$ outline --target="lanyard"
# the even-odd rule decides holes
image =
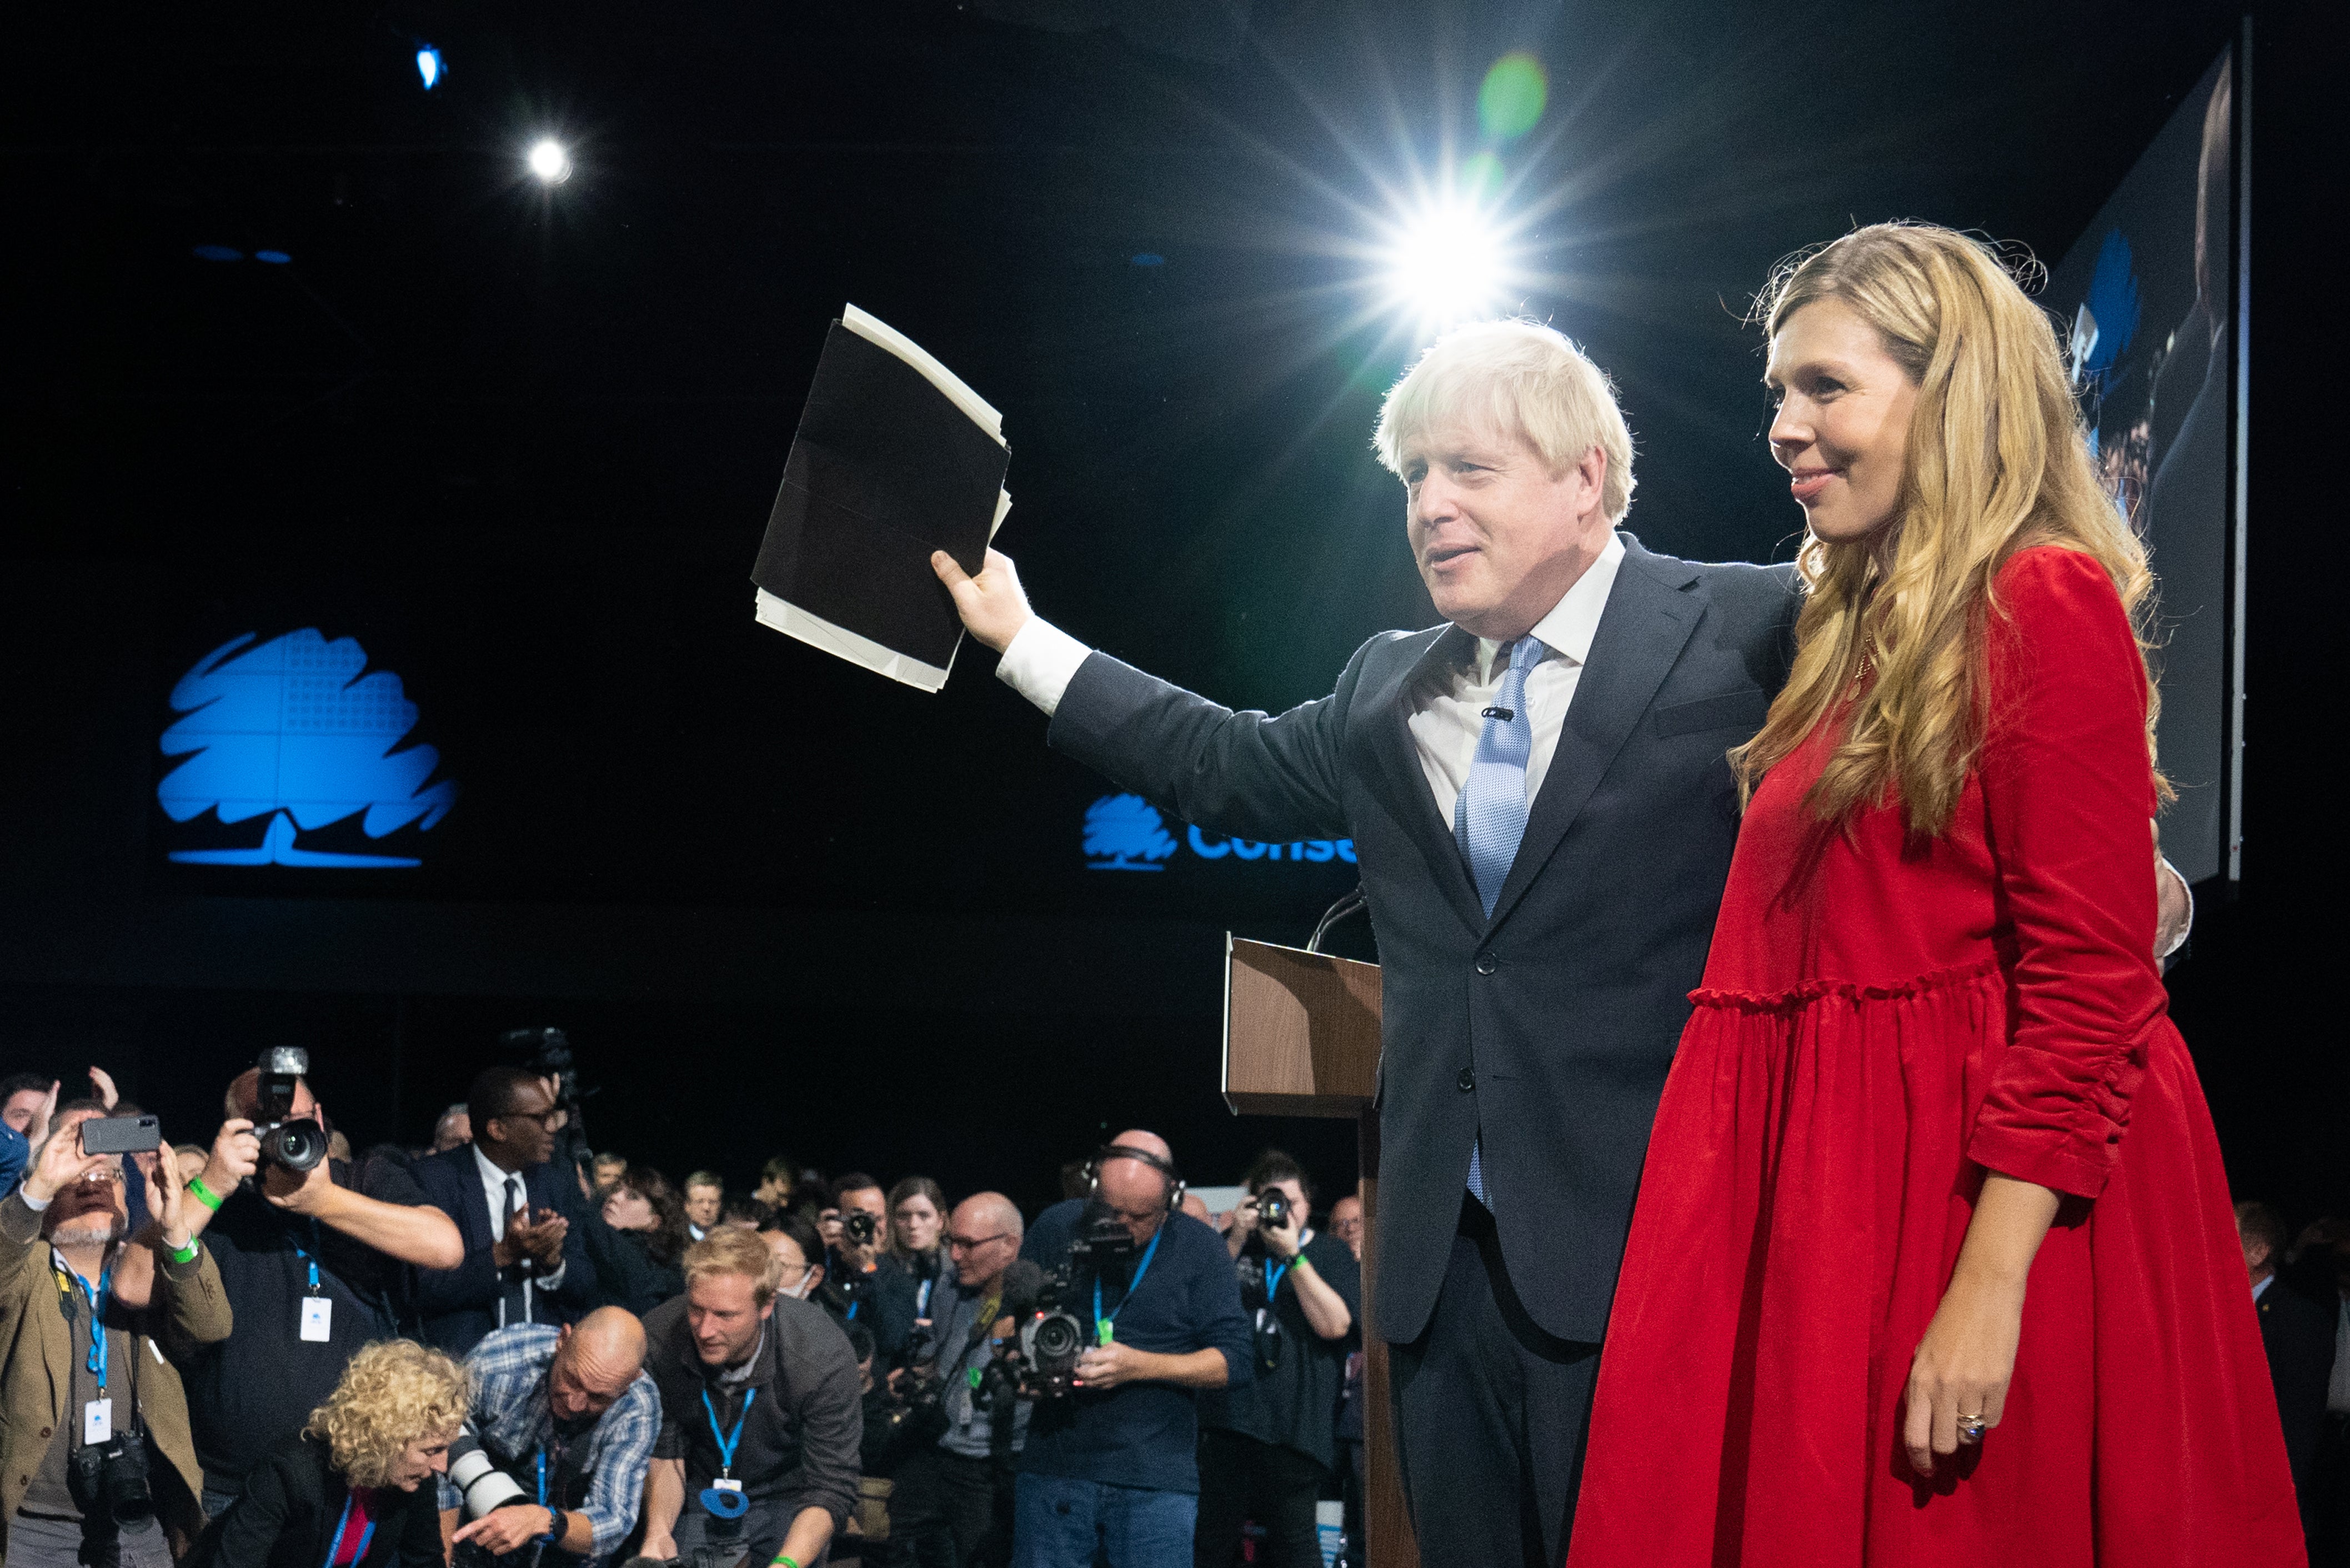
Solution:
[[[854,1322],[858,1316],[861,1300],[851,1300],[844,1321]]]
[[[1268,1262],[1265,1272],[1265,1296],[1268,1305],[1273,1303],[1276,1295],[1281,1282],[1291,1266],[1291,1262],[1284,1262],[1276,1268]]]
[[[288,1241],[296,1253],[307,1264],[307,1293],[316,1296],[320,1292],[320,1276],[318,1263],[313,1251],[307,1250],[288,1233]],[[320,1246],[316,1220],[310,1221],[312,1236],[312,1248],[317,1250]]]
[[[721,1432],[713,1404],[706,1388],[702,1392],[702,1397],[720,1457],[722,1478],[731,1479],[732,1461],[740,1442],[750,1408],[755,1398],[756,1385],[746,1386],[743,1406],[731,1437]]]
[[[65,1274],[69,1275],[88,1300],[91,1311],[91,1346],[85,1365],[95,1376],[101,1395],[106,1388],[109,1361],[103,1303],[110,1286],[110,1266],[101,1270],[99,1281],[94,1290],[83,1277],[59,1256],[57,1264]]]
[[[1163,1223],[1142,1254],[1124,1296],[1117,1307],[1105,1316],[1102,1308],[1102,1289],[1099,1275],[1096,1275],[1093,1296],[1093,1314],[1097,1342],[1106,1324],[1112,1324],[1138,1290],[1163,1237],[1165,1229]]]
[[[323,1568],[334,1568],[355,1499],[353,1495],[348,1494]],[[377,1526],[377,1521],[370,1516],[365,1526],[353,1558],[354,1564],[364,1558]]]

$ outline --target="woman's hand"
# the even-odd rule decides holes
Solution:
[[[1932,1475],[1938,1457],[1953,1454],[1960,1445],[1960,1423],[1962,1418],[1979,1419],[1984,1431],[1999,1426],[2018,1350],[2023,1285],[1970,1281],[1963,1275],[1954,1280],[1915,1352],[1906,1395],[1903,1438],[1911,1464],[1921,1476]]]

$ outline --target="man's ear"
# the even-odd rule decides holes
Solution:
[[[821,1286],[827,1277],[827,1271],[826,1265],[818,1264],[813,1267],[813,1271],[808,1277],[808,1288],[811,1293]]]

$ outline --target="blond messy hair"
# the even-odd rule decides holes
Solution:
[[[370,1344],[356,1354],[328,1401],[313,1411],[304,1433],[329,1443],[334,1465],[353,1486],[387,1486],[403,1449],[413,1444],[455,1438],[468,1412],[472,1383],[466,1370],[448,1355],[406,1340],[392,1340]]]
[[[1607,459],[1600,506],[1611,524],[1622,521],[1634,488],[1632,439],[1607,378],[1563,333],[1530,319],[1509,318],[1466,325],[1440,337],[1387,394],[1373,441],[1383,466],[1402,476],[1404,449],[1440,425],[1458,421],[1524,439],[1554,477],[1562,475],[1596,447]]]
[[[763,1307],[778,1293],[780,1265],[773,1251],[756,1232],[738,1226],[720,1226],[686,1250],[680,1262],[688,1287],[705,1278],[722,1274],[741,1274],[753,1280],[754,1303]]]
[[[2019,550],[2050,545],[2090,555],[2113,581],[2146,655],[2154,590],[2144,547],[2099,483],[2054,327],[1989,245],[1945,227],[1910,223],[1871,224],[1779,265],[1757,305],[1774,337],[1797,311],[1820,301],[1840,301],[1868,323],[1918,389],[1908,436],[1903,485],[1893,519],[1869,537],[1836,544],[1808,535],[1796,560],[1805,589],[1792,672],[1758,736],[1730,754],[1744,793],[1796,748],[1872,668],[1806,805],[1819,821],[1837,821],[1897,794],[1910,832],[1933,836],[1948,830],[1989,723],[1987,649],[1997,573]],[[2158,701],[2149,670],[2145,720],[2151,769]]]

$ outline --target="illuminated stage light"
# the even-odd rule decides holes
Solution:
[[[1388,251],[1385,281],[1391,306],[1417,315],[1424,329],[1436,330],[1492,313],[1500,304],[1509,275],[1504,241],[1489,211],[1474,201],[1457,198],[1430,204],[1400,225]]]
[[[288,264],[291,260],[289,254],[277,250],[258,250],[254,253],[254,259],[262,263],[280,265]]]
[[[530,171],[544,183],[550,186],[565,182],[573,173],[573,164],[565,149],[552,139],[544,139],[531,147],[526,157]]]
[[[420,47],[415,57],[415,64],[424,90],[430,92],[445,75],[446,67],[440,50],[429,45]]]
[[[192,254],[200,259],[215,262],[234,262],[243,259],[243,253],[235,248],[214,244],[194,245]]]

